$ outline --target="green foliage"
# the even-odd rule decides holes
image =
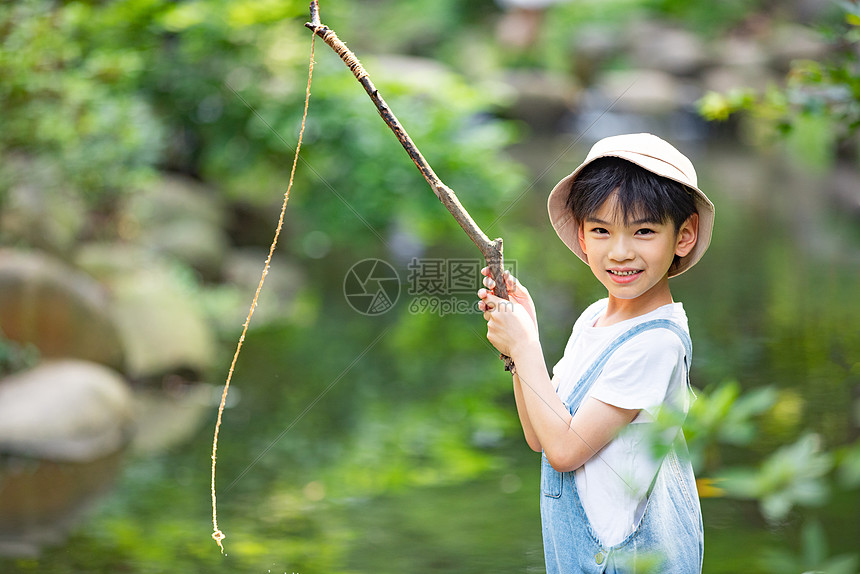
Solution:
[[[15,342],[5,338],[2,331],[0,331],[0,377],[5,376],[35,366],[39,359],[39,352],[37,348],[30,344],[26,345],[21,345]]]
[[[836,456],[838,461],[838,475],[840,483],[844,488],[860,488],[860,441],[856,441],[853,445],[846,446],[836,452]]]
[[[682,21],[689,27],[707,35],[715,35],[740,24],[751,14],[761,9],[767,4],[765,0],[723,0],[719,2],[691,2],[687,0],[648,0],[644,3],[649,9],[659,14]]]
[[[805,522],[802,531],[799,552],[795,553],[787,550],[770,548],[763,551],[761,557],[757,560],[767,572],[774,574],[795,574],[799,572],[806,574],[857,574],[859,561],[857,554],[844,554],[832,557],[829,554],[826,534],[820,522],[813,520]]]
[[[860,64],[857,47],[860,42],[860,8],[856,3],[842,2],[844,22],[840,28],[826,29],[821,33],[831,44],[830,54],[822,61],[796,60],[792,64],[783,86],[771,86],[760,94],[749,88],[739,88],[724,94],[708,91],[699,102],[699,113],[709,121],[724,121],[733,115],[743,113],[751,119],[759,138],[768,144],[778,140],[786,140],[789,148],[810,165],[821,168],[830,164],[839,145],[852,141],[860,129]]]
[[[44,0],[30,0],[0,8],[0,112],[8,120],[0,138],[0,150],[45,158],[59,168],[57,177],[98,206],[111,205],[117,196],[129,192],[157,167],[177,170],[217,183],[229,200],[263,206],[279,200],[285,186],[304,100],[310,33],[302,26],[308,8],[305,1],[259,3],[234,0],[176,3],[165,0],[121,0],[103,5],[83,3],[58,4]],[[453,229],[449,218],[345,66],[321,44],[298,188],[303,189],[291,209],[299,220],[312,221],[338,244],[370,245],[397,223],[431,243]],[[442,68],[421,63],[418,73],[409,72],[417,63],[377,62],[368,56],[365,63],[377,85],[438,174],[479,218],[520,185],[524,174],[499,151],[516,137],[515,130],[486,113],[494,103],[482,87]],[[337,24],[342,6],[328,1],[325,8]],[[344,22],[338,33],[349,39],[350,22]]]
[[[754,91],[750,88],[735,88],[724,94],[712,91],[707,92],[699,102],[699,112],[706,119],[712,121],[723,121],[728,120],[731,115],[741,110],[746,110],[751,108],[756,102],[756,96]]]
[[[777,392],[772,387],[764,387],[742,393],[738,381],[726,381],[699,394],[697,400],[692,404],[684,425],[684,432],[690,444],[691,457],[695,468],[713,470],[719,463],[720,445],[747,446],[757,435],[758,428],[756,418],[770,408],[776,402]]]
[[[721,486],[733,496],[758,499],[762,512],[767,519],[773,521],[783,520],[795,505],[808,506],[819,506],[825,502],[829,492],[829,486],[824,477],[833,467],[833,456],[822,449],[820,437],[810,434],[804,436],[793,444],[780,448],[765,460],[757,470],[729,470],[722,473],[723,482]]]
[[[208,467],[208,429],[194,445],[156,460],[132,460],[116,497],[70,542],[79,551],[49,550],[44,559],[20,564],[20,571],[257,571],[287,562],[284,570],[341,572],[350,539],[359,535],[342,521],[338,505],[362,498],[371,510],[394,491],[396,507],[412,509],[413,492],[494,476],[507,463],[498,445],[520,438],[509,389],[476,315],[445,317],[406,312],[406,304],[375,323],[343,313],[343,265],[384,251],[392,230],[409,230],[435,253],[460,256],[470,248],[341,61],[318,41],[314,82],[305,142],[285,232],[294,239],[316,232],[336,247],[328,259],[304,266],[308,284],[297,296],[299,312],[250,334],[235,381],[244,401],[230,411],[219,457],[225,484],[256,464],[222,500],[229,558],[222,559],[208,539],[208,499],[186,495],[209,488],[199,470]],[[266,212],[283,194],[304,100],[309,39],[306,0],[263,0],[62,2],[28,0],[0,5],[0,116],[0,153],[34,158],[64,194],[90,209],[89,221],[110,225],[101,212],[157,170],[177,170],[211,183],[230,205]],[[755,260],[757,280],[726,273],[709,275],[713,332],[726,333],[738,342],[715,341],[705,354],[717,374],[692,406],[684,427],[701,477],[722,477],[725,495],[758,501],[765,516],[776,521],[824,501],[828,492],[860,486],[860,446],[856,443],[827,451],[823,445],[841,445],[849,429],[841,406],[857,376],[855,310],[842,301],[851,273],[804,273],[784,264],[785,243],[756,235],[764,220],[755,213],[732,230],[765,253]],[[568,71],[570,34],[594,24],[618,26],[640,16],[669,16],[709,35],[743,22],[750,3],[707,3],[670,0],[590,0],[549,7],[537,48],[528,56],[509,54],[491,38],[495,2],[379,0],[365,3],[325,0],[324,20],[346,38],[431,165],[481,224],[489,223],[525,184],[523,171],[502,150],[520,136],[517,127],[492,115],[505,100],[476,73],[467,77],[426,61],[373,55],[388,52],[446,59],[453,70],[472,72],[510,63]],[[860,17],[856,4],[848,4],[841,46],[827,62],[797,62],[784,88],[707,95],[701,103],[704,116],[721,121],[743,112],[820,164],[858,128],[857,46]],[[528,285],[548,303],[539,307],[544,335],[563,341],[573,295],[580,307],[599,293],[592,277],[558,262],[571,255],[557,241],[518,222],[503,230],[509,254],[528,261]],[[823,530],[812,521],[804,529],[799,554],[776,550],[762,557],[767,572],[856,571],[856,557],[830,557]],[[180,268],[182,283],[215,312],[240,297],[228,287],[203,285],[188,268]],[[21,368],[35,358],[0,338],[0,373]],[[0,201],[7,186],[33,181],[4,160]],[[738,308],[762,324],[754,334],[741,333],[734,316]],[[392,329],[359,365],[350,365],[378,331]],[[427,512],[432,521],[461,505],[462,491],[456,491],[445,506]],[[784,371],[746,374],[751,358]],[[744,386],[771,385],[748,391],[728,376],[743,371]],[[727,465],[749,464],[774,450],[760,465],[725,470]],[[543,199],[528,198],[543,223]],[[792,444],[802,426],[817,432]],[[492,492],[472,498],[498,504]],[[462,531],[453,528],[438,538],[457,538]],[[820,294],[820,303],[803,300],[808,292]],[[301,240],[283,245],[298,254]],[[466,544],[445,539],[448,548]]]
[[[329,59],[327,70],[319,65],[308,128],[311,132],[304,157],[313,172],[305,172],[300,180],[301,187],[316,187],[319,191],[297,195],[291,207],[301,217],[332,236],[336,245],[347,241],[354,247],[379,245],[375,233],[386,235],[395,225],[414,234],[425,243],[435,244],[460,232],[453,220],[439,202],[388,128],[380,119],[364,92],[340,62]],[[482,113],[492,102],[478,86],[469,84],[460,76],[424,63],[367,58],[364,63],[375,83],[422,153],[442,180],[452,188],[478,223],[490,220],[492,215],[523,183],[523,171],[498,150],[514,140],[516,133],[511,127]]]
[[[4,79],[0,88],[0,113],[4,118],[4,128],[0,134],[0,152],[6,154],[15,151],[41,157],[58,166],[61,172],[60,182],[73,186],[88,200],[97,204],[145,175],[160,155],[163,135],[161,126],[150,103],[133,89],[135,79],[144,64],[139,53],[129,47],[120,51],[95,50],[90,39],[82,34],[81,5],[73,4],[58,10],[55,3],[41,0],[29,0],[24,2],[4,4],[0,9],[0,74]]]

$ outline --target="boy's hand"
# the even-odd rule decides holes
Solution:
[[[511,275],[509,270],[505,270],[503,274],[507,288],[510,300],[518,304],[523,306],[533,320],[535,327],[537,327],[537,318],[534,303],[527,288],[523,285],[519,283],[515,277]],[[480,272],[484,276],[483,283],[490,293],[495,294],[495,281],[490,277],[489,268],[485,266]],[[481,289],[478,293],[479,298],[484,299],[482,295],[487,290]],[[480,310],[485,310],[482,306]]]
[[[515,349],[538,341],[537,324],[534,312],[533,302],[527,290],[516,282],[509,272],[505,272],[505,277],[508,288],[510,300],[506,301],[498,297],[487,289],[480,289],[477,294],[481,300],[479,306],[487,323],[488,330],[487,336],[491,343],[503,354],[514,358]],[[484,280],[484,284],[490,289],[495,286],[494,282],[488,275]],[[487,274],[486,268],[482,273]]]

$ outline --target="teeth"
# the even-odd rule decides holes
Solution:
[[[610,270],[610,273],[614,274],[618,276],[629,276],[638,273],[638,271],[614,271]]]

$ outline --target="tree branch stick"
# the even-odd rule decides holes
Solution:
[[[503,243],[501,238],[490,240],[474,221],[460,202],[452,189],[443,183],[420,152],[372,82],[356,56],[337,36],[334,31],[320,22],[318,0],[313,0],[310,4],[311,21],[304,25],[310,29],[335,51],[349,68],[372,100],[382,118],[393,132],[437,197],[448,210],[484,256],[495,284],[494,294],[504,299],[509,299],[503,274]],[[507,356],[502,355],[506,370],[514,371],[513,361]]]

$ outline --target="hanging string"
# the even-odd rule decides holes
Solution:
[[[309,104],[311,83],[314,65],[314,57],[315,35],[312,35],[306,93],[300,131],[290,174],[273,240],[271,244],[264,268],[246,319],[243,325],[243,330],[237,344],[223,390],[219,406],[214,432],[212,448],[211,487],[213,531],[212,538],[216,541],[223,555],[224,551],[222,540],[227,536],[218,528],[217,517],[217,506],[215,484],[216,460],[219,431],[231,380],[252,316],[257,305],[257,301],[269,269],[270,263],[282,229],[285,212],[293,183],[304,131]]]

